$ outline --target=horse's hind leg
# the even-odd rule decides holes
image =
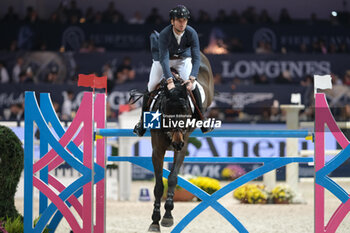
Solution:
[[[182,163],[183,165],[184,155],[186,150],[186,146],[184,150],[183,148],[180,152],[175,152],[174,157],[174,163],[170,173],[168,177],[168,185],[167,198],[165,204],[165,209],[166,211],[162,219],[161,224],[161,225],[165,227],[169,227],[173,225],[173,217],[171,213],[174,207],[173,199],[175,188],[177,184],[177,176],[181,167]]]
[[[158,150],[153,150],[152,159],[153,164],[154,168],[155,179],[154,196],[155,196],[154,207],[152,217],[152,223],[149,228],[148,232],[160,232],[160,227],[159,222],[161,218],[160,210],[161,202],[161,198],[163,194],[164,189],[163,180],[163,161],[165,152],[166,151],[162,152]]]

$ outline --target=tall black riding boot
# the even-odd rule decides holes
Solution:
[[[204,117],[203,107],[202,103],[201,96],[198,86],[192,91],[192,92],[194,96],[196,103],[199,109],[200,113],[197,112],[197,110],[195,110],[196,114],[195,115],[198,121],[199,120],[205,121],[206,119]],[[206,127],[202,126],[201,129],[202,132],[205,133],[211,132],[214,129],[210,127]]]
[[[148,111],[148,104],[150,93],[148,92],[146,92],[143,97],[142,111],[140,121],[136,124],[134,128],[133,133],[140,137],[141,137],[145,134],[146,130],[143,126],[143,116],[145,111]]]

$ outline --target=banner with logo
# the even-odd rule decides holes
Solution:
[[[303,96],[307,89],[298,85],[272,85],[268,87],[262,86],[237,86],[235,90],[232,90],[228,85],[220,85],[215,88],[216,94],[214,97],[213,107],[221,109],[230,109],[243,111],[250,114],[261,114],[265,109],[270,108],[275,100],[278,100],[280,104],[289,104],[290,102],[291,94],[298,92]],[[62,106],[63,102],[66,97],[68,91],[73,91],[75,96],[72,104],[73,109],[77,109],[79,107],[84,91],[91,90],[93,89],[89,88],[78,87],[74,85],[30,84],[14,85],[8,84],[2,84],[0,87],[0,117],[4,110],[14,104],[23,103],[25,91],[34,91],[38,93],[43,92],[49,92],[53,102],[57,103],[57,106]],[[135,82],[118,85],[108,94],[107,100],[111,110],[118,116],[119,106],[128,104],[130,90],[135,89],[143,91],[146,83],[140,82]],[[152,120],[152,115],[147,115],[145,119]],[[141,101],[135,103],[140,106]]]
[[[1,49],[8,49],[12,41],[17,40],[19,49],[24,49],[39,50],[41,45],[44,43],[47,49],[56,51],[63,47],[67,51],[78,51],[88,43],[94,40],[94,45],[99,48],[103,48],[107,50],[130,51],[139,51],[144,50],[149,51],[149,37],[153,30],[161,31],[167,24],[159,25],[148,24],[142,25],[114,24],[81,24],[71,25],[39,23],[34,25],[18,23],[19,24],[0,24],[0,30],[6,32],[2,37]],[[200,45],[203,50],[214,39],[221,39],[226,45],[230,45],[232,38],[238,38],[242,43],[245,52],[254,52],[260,41],[269,42],[274,52],[280,52],[282,47],[286,47],[288,52],[298,52],[301,44],[304,44],[310,48],[314,42],[322,40],[328,46],[331,42],[338,47],[343,44],[350,48],[350,33],[348,29],[340,25],[333,25],[329,23],[308,25],[300,23],[290,24],[259,25],[211,24],[197,24],[190,22],[189,24],[197,30],[200,38]]]
[[[215,87],[215,93],[212,107],[219,109],[221,112],[225,110],[232,110],[225,113],[226,120],[230,120],[230,117],[235,117],[236,111],[240,111],[252,115],[262,115],[267,110],[271,108],[276,100],[280,104],[290,104],[292,93],[301,93],[301,103],[307,106],[313,103],[311,99],[313,88],[304,87],[294,84],[290,85],[242,85],[236,86],[234,90],[228,85],[219,85]],[[74,96],[72,108],[78,110],[84,91],[91,91],[91,88],[77,87],[76,84],[65,85],[53,84],[23,84],[19,85],[3,84],[0,87],[0,118],[4,119],[4,110],[9,109],[11,105],[22,104],[24,101],[24,95],[25,91],[46,92],[50,93],[51,98],[58,108],[59,112],[68,91],[72,91]],[[111,111],[116,118],[119,113],[119,106],[128,104],[130,90],[135,89],[143,91],[146,85],[146,82],[133,82],[125,84],[117,85],[108,95],[107,100]],[[327,96],[330,100],[330,106],[337,108],[345,106],[350,99],[349,91],[349,87],[343,85],[333,86],[333,91]],[[340,116],[341,111],[337,111],[336,117]],[[140,107],[141,100],[135,104]],[[151,120],[151,115],[146,118]]]
[[[253,83],[255,78],[261,76],[266,76],[268,84],[275,84],[281,82],[280,78],[287,72],[290,77],[292,82],[297,84],[308,75],[324,75],[332,73],[337,75],[341,78],[349,68],[348,62],[350,55],[346,54],[327,55],[307,54],[270,54],[266,55],[248,54],[232,54],[228,55],[207,55],[212,67],[213,73],[220,74],[225,85],[231,85],[234,79],[238,79],[243,83]],[[57,75],[53,83],[72,83],[77,81],[78,74],[87,74],[96,73],[100,76],[103,76],[103,71],[108,66],[112,75],[113,73],[116,81],[116,73],[124,58],[128,56],[131,60],[131,66],[135,72],[135,81],[140,82],[147,82],[149,78],[149,74],[152,63],[151,52],[119,52],[91,53],[73,53],[69,52],[65,53],[52,52],[48,52],[0,53],[0,59],[5,61],[5,65],[10,75],[18,57],[22,57],[24,61],[22,68],[25,72],[29,67],[34,74],[34,83],[46,82],[50,73],[53,72]]]
[[[299,155],[286,155],[286,138],[208,138],[199,138],[196,139],[199,140],[201,146],[198,148],[190,143],[188,147],[188,156],[195,157],[276,157],[297,156]],[[221,128],[224,129],[260,130],[268,129],[271,130],[286,130],[286,125],[284,124],[223,124]],[[152,147],[149,139],[142,139],[133,146],[132,155],[137,156],[146,156],[152,153]],[[298,142],[298,150],[314,150],[314,144],[311,142],[301,138]],[[326,134],[326,146],[327,150],[334,150],[337,148],[337,144],[332,134]],[[168,151],[166,155],[172,156],[174,152]]]

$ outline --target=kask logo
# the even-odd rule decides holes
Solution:
[[[160,129],[161,127],[161,112],[160,114],[158,110],[155,112],[144,112],[144,128],[156,129]]]

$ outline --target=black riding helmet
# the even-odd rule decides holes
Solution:
[[[190,17],[190,13],[188,9],[183,5],[178,5],[178,6],[172,9],[169,14],[170,18],[170,20],[177,18],[182,18],[189,19]]]

